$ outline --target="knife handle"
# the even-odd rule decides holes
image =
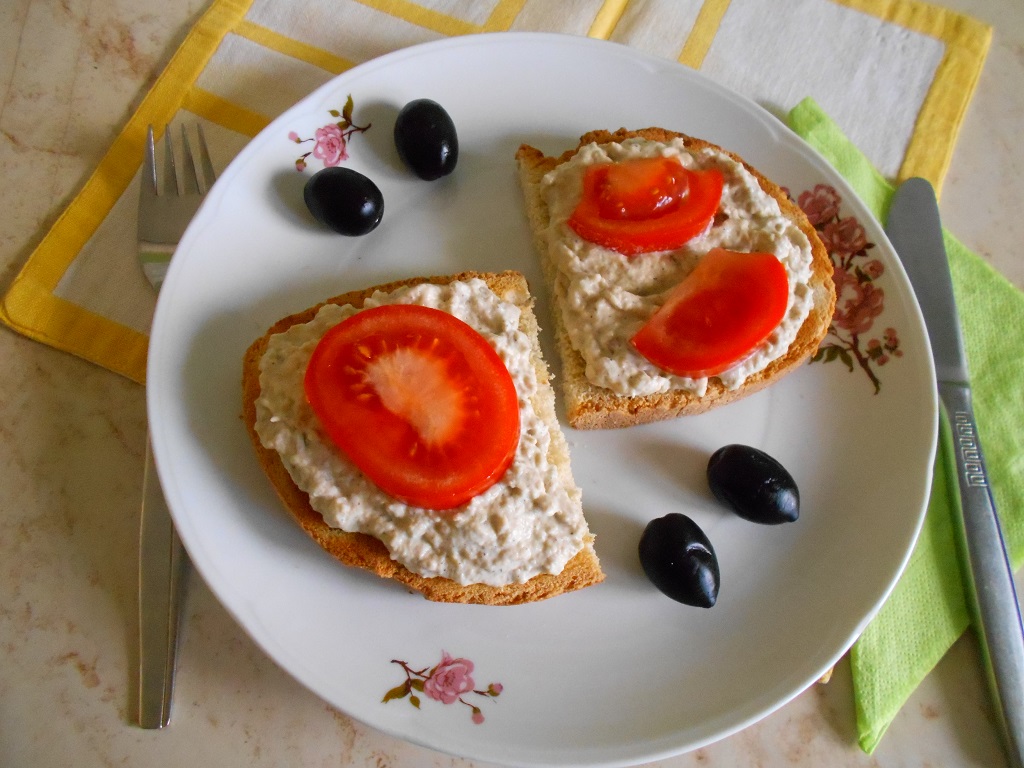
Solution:
[[[989,485],[975,420],[969,386],[940,382],[939,391],[951,429],[962,511],[963,536],[976,618],[976,628],[1012,768],[1024,767],[1024,630],[1011,567]]]

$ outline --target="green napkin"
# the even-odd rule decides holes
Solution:
[[[904,702],[971,622],[960,555],[962,545],[954,521],[960,510],[948,423],[942,423],[931,496],[923,528],[910,561],[891,595],[850,651],[860,747],[872,753]],[[950,264],[972,378],[975,410],[993,494],[1015,570],[1024,558],[1024,401],[1020,386],[1024,348],[1024,294],[945,231],[945,244]],[[788,116],[790,127],[833,163],[879,220],[885,221],[893,188],[812,99],[805,99]]]

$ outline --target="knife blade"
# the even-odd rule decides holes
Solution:
[[[977,632],[997,714],[1011,766],[1024,767],[1024,630],[1011,567],[991,492],[974,414],[968,366],[934,189],[926,179],[912,177],[901,184],[893,196],[885,230],[907,273],[924,317],[935,365],[938,394],[951,430],[962,513],[961,524]]]

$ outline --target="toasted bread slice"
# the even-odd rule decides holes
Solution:
[[[577,147],[558,156],[547,156],[529,145],[521,145],[516,156],[527,215],[552,299],[554,328],[562,364],[562,384],[568,421],[574,427],[583,429],[624,427],[702,412],[736,400],[771,385],[811,356],[827,332],[835,306],[835,291],[832,279],[833,266],[827,251],[804,214],[788,197],[782,189],[736,155],[706,141],[659,128],[649,128],[641,130],[593,131],[582,136]],[[796,224],[810,242],[812,253],[810,288],[813,296],[811,310],[785,354],[751,376],[737,389],[728,389],[718,378],[710,377],[705,394],[679,389],[648,395],[620,395],[588,381],[584,359],[571,343],[561,309],[565,296],[549,249],[557,247],[542,184],[545,175],[573,157],[579,149],[589,144],[619,143],[634,137],[660,142],[682,139],[687,149],[709,148],[723,153],[745,167],[766,193],[776,200],[784,216]]]
[[[327,525],[320,513],[312,508],[308,495],[295,484],[276,450],[264,447],[256,430],[257,410],[256,403],[261,393],[260,363],[271,337],[297,324],[309,322],[325,303],[359,306],[376,291],[390,292],[403,286],[425,283],[443,284],[479,277],[500,297],[517,305],[521,311],[519,327],[532,342],[532,360],[539,383],[533,401],[534,410],[550,429],[549,461],[556,468],[573,502],[579,506],[581,496],[572,477],[568,446],[555,415],[554,397],[546,364],[542,358],[538,338],[538,328],[526,279],[517,272],[489,273],[467,272],[451,276],[408,279],[341,295],[277,322],[246,351],[243,366],[243,416],[260,464],[286,507],[306,532],[324,549],[344,564],[370,571],[383,578],[395,580],[433,601],[501,605],[520,604],[544,599],[599,583],[604,577],[589,532],[582,548],[557,575],[540,574],[523,583],[496,587],[483,584],[462,584],[444,577],[424,577],[412,572],[392,558],[384,543],[366,533],[350,533]]]

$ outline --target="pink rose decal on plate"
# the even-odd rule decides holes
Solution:
[[[348,158],[346,139],[338,124],[330,124],[317,129],[315,133],[316,144],[312,152],[313,156],[321,160],[325,166],[336,166],[342,161]]]
[[[288,135],[289,140],[297,144],[314,142],[313,148],[296,159],[295,164],[296,170],[302,172],[307,166],[307,160],[310,155],[321,161],[325,168],[336,166],[348,158],[348,142],[355,133],[366,132],[372,125],[358,126],[353,121],[354,102],[350,94],[341,112],[329,110],[331,117],[340,118],[337,122],[325,125],[317,129],[312,138],[302,138],[293,130]]]
[[[838,218],[834,221],[830,221],[819,230],[822,241],[834,260],[842,261],[854,255],[864,253],[871,244],[867,243],[866,234],[862,226],[854,217]]]
[[[867,254],[875,245],[869,242],[862,224],[854,217],[840,216],[841,197],[831,185],[818,184],[813,189],[800,194],[796,201],[817,231],[833,262],[837,304],[828,334],[810,362],[831,362],[839,360],[851,371],[859,369],[867,375],[877,394],[882,385],[875,369],[902,355],[898,333],[894,327],[885,327],[880,334],[874,331],[875,325],[885,311],[885,291],[878,282],[885,272],[883,263]]]
[[[472,662],[466,659],[453,659],[447,652],[443,652],[442,661],[426,679],[424,683],[424,692],[428,697],[446,704],[453,704],[464,694],[473,690],[474,682],[471,676],[474,666]]]
[[[454,658],[446,651],[442,651],[441,661],[432,668],[413,669],[407,662],[393,659],[391,663],[399,665],[405,672],[406,680],[386,693],[382,700],[383,704],[396,699],[407,698],[411,704],[419,710],[421,703],[420,693],[432,700],[448,705],[459,703],[470,708],[472,721],[476,724],[482,724],[485,719],[481,708],[465,699],[470,694],[491,699],[498,698],[504,687],[499,683],[491,683],[484,689],[476,689],[473,677],[474,663],[466,658]]]
[[[813,226],[818,227],[819,224],[823,224],[838,216],[840,198],[835,189],[828,185],[818,184],[811,190],[800,195],[798,203],[805,213]]]

